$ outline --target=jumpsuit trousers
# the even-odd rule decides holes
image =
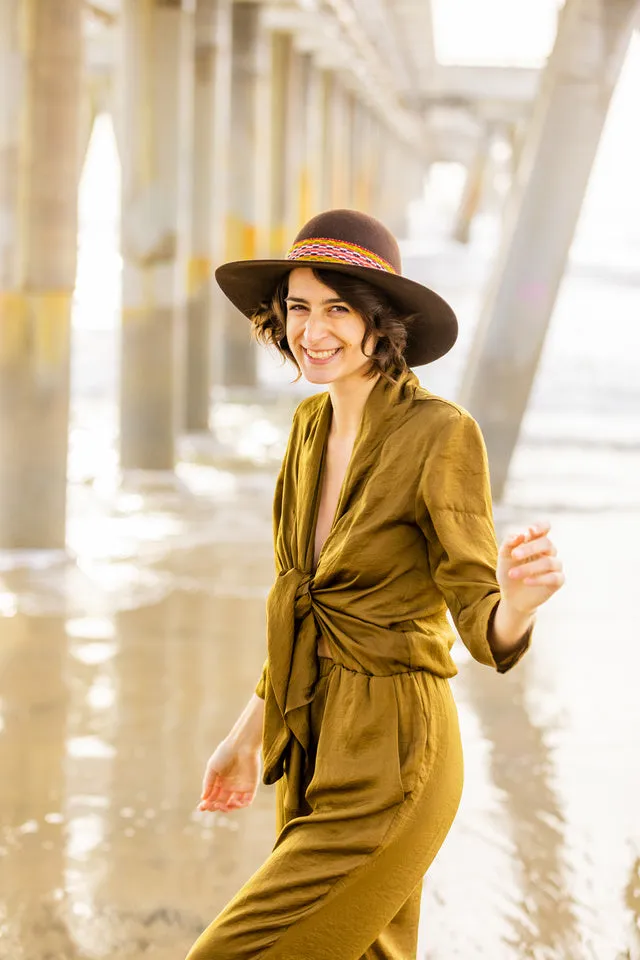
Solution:
[[[327,658],[319,658],[319,674],[310,708],[312,743],[304,772],[291,796],[295,778],[287,773],[277,784],[278,839],[268,859],[201,935],[188,954],[188,960],[412,960],[416,955],[422,880],[446,836],[456,814],[462,790],[463,763],[457,715],[448,680],[425,671],[409,671],[379,680],[389,680],[397,710],[389,710],[389,737],[396,739],[392,754],[380,741],[380,717],[373,717],[373,699],[366,698],[369,678]],[[403,723],[403,700],[415,711],[416,687],[423,710],[422,726],[411,715]]]

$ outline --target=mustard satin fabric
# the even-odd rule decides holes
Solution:
[[[411,728],[423,712],[410,673],[424,671],[444,679],[457,673],[450,651],[455,635],[447,619],[448,606],[461,638],[475,659],[504,673],[517,662],[530,643],[528,634],[516,652],[497,663],[488,644],[488,627],[500,596],[495,574],[497,555],[485,446],[479,428],[468,412],[422,388],[413,372],[408,371],[393,385],[380,377],[368,398],[332,527],[313,573],[313,542],[332,406],[328,392],[312,395],[298,406],[274,495],[274,530],[277,578],[267,601],[267,659],[256,693],[265,699],[263,746],[265,784],[277,781],[286,773],[289,808],[298,806],[303,788],[306,759],[312,746],[309,711],[318,677],[317,638],[322,633],[337,664],[358,676],[356,684],[344,683],[345,696],[359,701],[339,705],[339,713],[358,725],[359,709],[366,709],[368,735],[387,756],[377,764],[379,770],[407,764],[399,755],[399,743],[420,742],[420,732]]]

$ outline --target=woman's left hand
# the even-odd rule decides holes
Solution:
[[[516,534],[506,538],[500,546],[497,569],[497,577],[503,598],[513,609],[525,614],[531,614],[561,588],[565,581],[562,564],[557,555],[557,551],[549,536],[550,524],[545,522],[530,526],[525,533]]]

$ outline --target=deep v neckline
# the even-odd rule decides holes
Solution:
[[[311,519],[307,548],[310,576],[315,577],[322,561],[327,546],[343,513],[343,509],[352,474],[355,468],[358,451],[369,423],[369,412],[372,405],[372,398],[380,386],[380,378],[367,396],[356,435],[340,489],[333,518],[325,539],[319,552],[317,562],[314,567],[315,543],[322,491],[326,473],[329,437],[333,416],[333,412],[330,395],[326,393],[325,405],[323,410],[320,459],[314,489]]]
[[[302,454],[297,495],[297,545],[298,555],[308,575],[313,579],[320,571],[327,552],[335,538],[352,490],[373,465],[379,448],[396,422],[396,407],[411,399],[420,385],[415,374],[408,369],[395,383],[389,383],[381,375],[366,399],[356,437],[340,491],[333,520],[314,567],[315,540],[322,487],[326,470],[328,440],[333,412],[329,393],[325,392]]]
[[[317,529],[319,519],[323,488],[326,479],[329,438],[332,415],[330,410],[329,421],[324,439],[314,496],[314,500],[310,536],[310,550],[311,562],[310,567],[312,576],[315,576],[321,561],[324,550],[338,521],[346,491],[350,473],[356,452],[356,448],[359,441],[362,427],[362,418],[357,432],[347,464],[340,488],[333,516],[328,530],[318,554],[317,562],[314,567]]]

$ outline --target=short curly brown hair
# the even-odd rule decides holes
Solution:
[[[313,276],[333,291],[364,319],[365,330],[361,346],[363,351],[370,336],[374,336],[375,346],[367,376],[371,378],[378,374],[393,383],[408,367],[404,354],[407,345],[408,329],[415,315],[403,314],[384,293],[362,279],[328,269],[312,268]],[[275,346],[285,360],[292,361],[298,372],[297,381],[302,373],[286,339],[287,298],[289,282],[289,273],[279,283],[270,301],[264,302],[254,313],[251,319],[253,335],[259,342],[268,346]]]

